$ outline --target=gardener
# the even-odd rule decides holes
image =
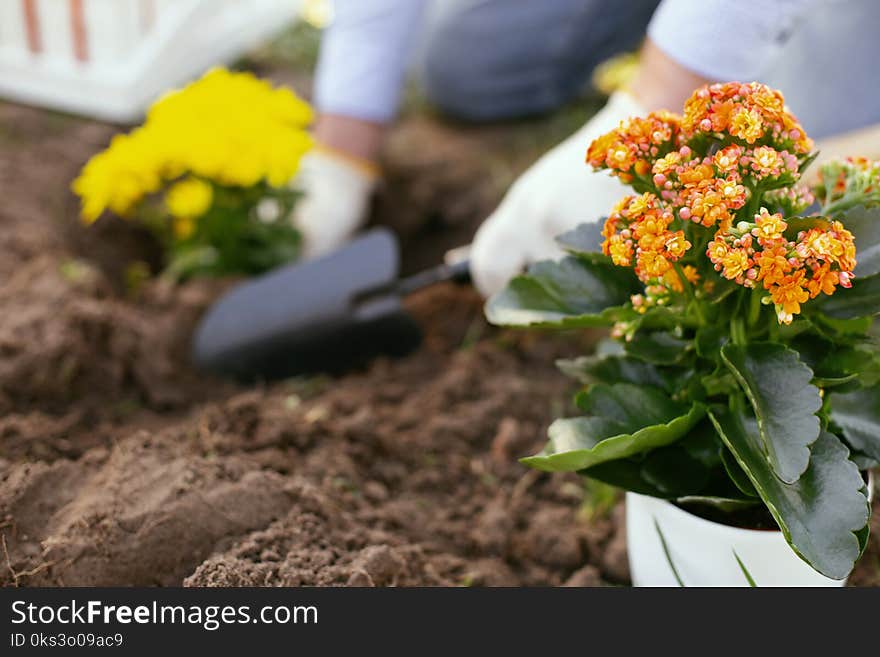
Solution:
[[[872,28],[880,22],[880,2],[865,0],[780,0],[776,2],[708,0],[663,0],[634,0],[612,3],[599,0],[444,0],[441,12],[428,12],[428,0],[335,0],[335,19],[322,44],[316,83],[316,102],[320,115],[314,132],[321,146],[304,161],[300,181],[309,196],[298,206],[295,219],[305,236],[309,255],[320,255],[340,245],[363,223],[378,176],[377,161],[384,135],[396,111],[411,46],[423,42],[422,82],[430,100],[448,114],[468,120],[495,120],[550,111],[580,94],[595,65],[613,54],[634,47],[648,29],[639,73],[629,92],[613,93],[604,109],[568,139],[548,152],[514,184],[497,210],[480,226],[471,255],[473,279],[482,293],[491,294],[529,262],[558,254],[553,237],[608,209],[624,192],[617,180],[589,170],[583,163],[587,144],[626,117],[665,107],[680,107],[693,89],[709,80],[762,80],[782,89],[789,104],[812,136],[824,136],[880,121],[880,70]],[[415,39],[420,22],[427,23],[427,38]]]

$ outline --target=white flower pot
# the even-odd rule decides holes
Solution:
[[[627,547],[632,581],[634,586],[680,586],[670,565],[671,560],[685,586],[750,586],[734,555],[738,555],[759,587],[784,586],[809,586],[826,587],[843,586],[847,580],[834,580],[818,573],[796,555],[778,530],[756,530],[737,528],[700,518],[664,500],[629,492],[626,496]],[[671,558],[666,557],[656,524],[661,528]],[[868,484],[869,498],[872,491],[872,479]]]

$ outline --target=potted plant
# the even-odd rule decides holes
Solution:
[[[822,168],[820,184],[811,191],[798,182],[814,156],[812,142],[786,107],[780,93],[761,84],[733,82],[702,87],[688,99],[681,116],[664,111],[629,120],[589,145],[587,162],[620,178],[635,191],[613,207],[604,222],[582,225],[557,240],[568,255],[560,260],[537,263],[487,302],[487,317],[497,325],[562,329],[609,326],[612,333],[593,354],[558,363],[562,370],[585,384],[574,400],[583,416],[555,420],[544,450],[522,462],[544,471],[571,471],[627,489],[628,546],[634,584],[704,585],[807,585],[843,583],[866,546],[870,515],[868,471],[880,461],[880,342],[869,333],[873,317],[880,312],[880,164],[863,161],[834,162]]]
[[[277,87],[250,74],[215,68],[182,89],[168,93],[150,107],[144,124],[127,134],[116,135],[108,148],[91,158],[71,187],[81,200],[81,218],[90,225],[108,212],[142,224],[157,237],[166,252],[165,274],[176,279],[195,275],[258,274],[298,258],[301,236],[288,218],[300,194],[288,184],[313,142],[306,129],[312,118],[312,108],[287,88]]]

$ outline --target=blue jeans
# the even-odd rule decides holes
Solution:
[[[583,91],[595,66],[613,55],[635,49],[644,37],[646,27],[660,0],[627,0],[621,3],[604,0],[443,0],[441,14],[429,22],[421,74],[422,82],[429,100],[441,110],[457,118],[479,121],[517,117],[541,113],[555,109]]]
[[[473,120],[509,118],[550,111],[579,94],[596,65],[616,53],[632,49],[640,42],[659,0],[437,0],[445,11],[429,25],[421,75],[429,99],[439,108],[456,117]],[[757,79],[782,90],[790,107],[802,122],[810,136],[817,138],[880,122],[880,49],[876,35],[880,17],[880,3],[876,0],[817,0],[772,61],[768,61]]]

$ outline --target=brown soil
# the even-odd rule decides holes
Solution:
[[[568,408],[571,386],[553,367],[554,358],[586,351],[595,335],[546,336],[500,332],[484,324],[479,298],[467,288],[442,287],[416,296],[408,306],[427,331],[425,345],[407,360],[379,360],[365,370],[335,379],[311,378],[246,388],[202,377],[186,365],[187,340],[198,315],[227,283],[214,281],[169,286],[157,281],[125,286],[125,265],[136,259],[155,266],[157,253],[145,236],[120,222],[83,229],[75,221],[75,204],[66,187],[86,158],[107,143],[113,128],[12,105],[0,105],[0,448],[0,583],[9,585],[588,585],[628,583],[621,505],[605,513],[591,505],[576,476],[548,476],[522,467],[516,459],[541,447],[549,419]],[[394,156],[381,218],[393,225],[395,199],[406,199],[406,216],[397,224],[418,260],[439,259],[443,247],[467,239],[504,187],[495,179],[477,179],[448,165],[448,131],[423,121],[409,124],[394,143],[419,142],[423,154],[418,162]],[[856,584],[880,584],[880,548],[876,539],[851,580]],[[480,156],[487,144],[473,134],[460,138],[454,149],[460,161]],[[442,195],[431,182],[441,170]],[[427,247],[425,235],[442,235]]]

